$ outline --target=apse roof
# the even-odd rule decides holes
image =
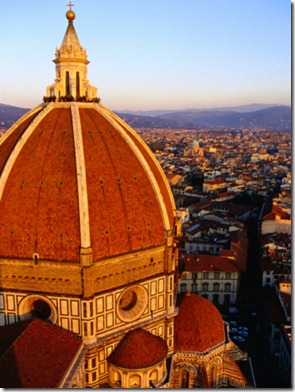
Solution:
[[[166,342],[162,339],[142,329],[139,328],[127,333],[108,358],[109,362],[119,367],[130,369],[140,369],[152,366],[162,361],[166,357],[168,350]]]
[[[208,300],[200,296],[193,293],[188,292],[184,295],[179,295],[179,309],[178,314],[175,319],[175,350],[199,352],[204,352],[211,349],[216,346],[225,342],[225,329],[223,320],[221,315],[217,308]]]

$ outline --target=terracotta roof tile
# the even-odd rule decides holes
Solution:
[[[20,326],[17,334],[17,325],[10,327],[0,327],[0,333],[9,336],[10,345],[0,357],[0,386],[6,388],[57,388],[82,343],[81,338],[65,330],[38,319],[34,319],[30,322]],[[11,327],[11,336],[8,334]]]
[[[183,255],[183,262],[185,262],[184,271],[194,272],[203,271],[218,271],[235,272],[239,272],[240,268],[236,265],[234,263],[232,259],[226,257],[213,255],[209,255],[197,254],[199,255],[191,254]]]
[[[77,186],[74,147],[72,131],[70,108],[59,108],[51,111],[46,116],[38,125],[20,152],[14,164],[6,184],[0,204],[1,225],[0,230],[0,242],[1,256],[7,257],[32,258],[34,253],[39,253],[39,259],[79,261],[80,236],[79,223]]]
[[[94,109],[81,109],[80,113],[83,132],[83,140],[85,153],[89,206],[92,247],[95,259],[124,253],[161,244],[165,241],[165,233],[159,204],[156,198],[155,193],[143,166],[124,138],[117,132],[103,116]]]

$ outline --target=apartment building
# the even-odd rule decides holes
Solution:
[[[230,257],[197,254],[183,254],[180,258],[180,278],[178,284],[178,293],[185,293],[187,290],[200,295],[216,305],[226,305],[228,306],[236,303],[239,291],[242,268],[235,264],[235,260]]]

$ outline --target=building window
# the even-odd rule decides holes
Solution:
[[[84,323],[84,336],[87,336],[87,323]]]
[[[218,283],[214,283],[213,287],[213,291],[219,291],[220,288],[220,284]]]
[[[226,283],[224,287],[224,288],[226,292],[230,292],[231,290],[231,284],[230,283]]]
[[[214,279],[220,279],[220,273],[218,272],[214,272]]]
[[[193,283],[191,287],[192,287],[192,292],[197,293],[197,284],[195,283]]]
[[[209,273],[207,272],[203,272],[203,279],[208,279],[209,277]]]
[[[79,72],[76,72],[76,98],[79,98],[80,96],[80,76]]]
[[[198,274],[195,272],[193,272],[192,275],[192,279],[195,280],[198,278]]]
[[[231,279],[231,273],[230,272],[226,272],[226,279]]]
[[[213,297],[213,303],[216,305],[220,304],[219,303],[219,295],[218,294],[214,294]]]
[[[83,303],[83,317],[87,317],[87,304],[85,303]]]
[[[187,290],[187,285],[184,283],[183,282],[180,286],[181,289],[181,293],[185,293]]]
[[[203,283],[202,286],[203,291],[207,292],[209,288],[209,284],[207,283]]]
[[[70,95],[71,94],[70,87],[70,82],[69,71],[66,71],[66,95]]]
[[[226,294],[224,297],[224,305],[229,306],[230,304],[230,298],[231,298],[229,294]]]

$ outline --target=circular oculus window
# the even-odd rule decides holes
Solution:
[[[24,321],[36,317],[40,319],[47,320],[55,324],[57,320],[57,312],[50,300],[45,297],[38,295],[30,295],[23,298],[19,305],[19,309],[18,310],[21,321]]]
[[[129,322],[133,321],[137,319],[142,315],[146,308],[148,303],[148,295],[146,290],[141,286],[133,286],[128,288],[122,292],[117,301],[117,305],[116,306],[117,310],[117,314],[120,319],[125,322]]]

